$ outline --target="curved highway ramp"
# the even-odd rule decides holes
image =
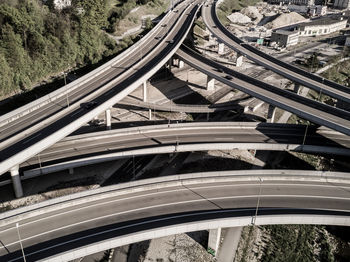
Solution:
[[[217,1],[207,1],[205,5],[202,8],[202,16],[205,23],[210,32],[218,38],[222,42],[235,51],[245,56],[256,63],[281,75],[292,81],[326,95],[350,103],[350,88],[346,87],[324,78],[308,72],[296,67],[264,53],[239,39],[227,30],[220,22],[216,14],[216,9]]]
[[[222,227],[271,224],[318,224],[350,226],[350,184],[349,174],[341,173],[295,170],[247,170],[204,173],[171,176],[139,181],[92,190],[47,201],[0,214],[0,238],[2,245],[0,249],[0,261],[22,261],[22,254],[17,232],[19,231],[27,261],[67,261],[111,248],[149,239],[180,233]],[[257,211],[257,201],[259,201],[259,207]]]
[[[338,155],[350,155],[350,137],[334,131],[323,128],[318,129],[314,126],[245,122],[196,122],[194,123],[186,123],[155,125],[103,131],[67,137],[33,158],[29,159],[21,165],[24,175],[21,179],[26,179],[67,169],[140,155],[196,151],[246,149],[258,150],[291,151]],[[5,180],[1,181],[0,185],[9,184],[10,180],[4,176]]]
[[[177,55],[192,67],[225,84],[233,88],[237,89],[272,105],[278,107],[295,114],[314,123],[336,130],[345,134],[350,135],[350,112],[327,105],[298,95],[293,92],[287,91],[258,80],[228,68],[203,56],[191,49],[183,45],[177,52]]]
[[[186,1],[181,4],[167,16],[168,24],[165,28],[166,32],[161,31],[161,36],[158,31],[152,33],[160,37],[152,37],[144,47],[145,56],[138,57],[139,52],[134,52],[132,56],[132,64],[115,77],[99,85],[91,92],[72,105],[52,115],[47,116],[47,118],[34,126],[27,129],[4,141],[5,145],[1,144],[0,167],[0,175],[11,169],[17,169],[17,166],[38,153],[47,148],[71,133],[100,113],[107,110],[138,87],[148,79],[166,63],[172,56],[185,38],[194,20],[200,5],[199,1],[192,2]],[[120,66],[117,63],[113,68]],[[128,61],[128,57],[124,58]]]

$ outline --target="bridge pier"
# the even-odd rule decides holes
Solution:
[[[167,63],[166,61],[165,68],[167,68],[170,72],[171,70],[173,61],[171,58]]]
[[[184,61],[177,57],[178,58],[173,58],[172,61],[172,65],[175,66],[176,66],[180,69],[184,67]]]
[[[218,229],[211,229],[209,230],[208,247],[208,251],[212,250],[214,253],[213,255],[217,257],[221,238],[221,228],[216,228]]]
[[[180,69],[184,67],[184,61],[183,60],[179,60],[178,65],[178,66]]]
[[[210,91],[215,89],[215,79],[209,76],[207,76],[207,81],[206,90]]]
[[[10,170],[12,182],[16,198],[21,198],[23,195],[23,190],[19,173],[19,166],[16,166],[10,169]]]
[[[106,129],[109,130],[111,129],[111,110],[110,108],[105,111],[106,125]]]
[[[150,109],[148,110],[149,120],[152,120],[152,110]]]
[[[294,91],[296,94],[300,94],[300,84],[298,83],[294,83]]]
[[[224,47],[225,47],[224,43],[219,43],[218,46],[218,54],[220,55],[224,54]]]
[[[207,28],[207,32],[209,32],[209,42],[214,42],[216,39],[214,35],[210,33],[210,32]]]
[[[69,168],[69,174],[72,175],[74,174],[74,168]]]
[[[236,67],[241,67],[243,63],[243,55],[239,53],[237,53],[236,60]]]
[[[147,82],[145,82],[147,81],[143,82],[143,102],[147,102]]]
[[[275,121],[275,119],[276,107],[272,105],[269,105],[267,116],[267,121],[265,122],[270,123],[274,123]]]

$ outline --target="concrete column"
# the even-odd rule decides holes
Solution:
[[[153,110],[149,109],[149,120],[152,120],[152,111]]]
[[[108,108],[105,112],[106,122],[106,126],[107,130],[110,130],[111,128],[111,110],[109,109]]]
[[[217,228],[219,229],[210,229],[209,231],[208,246],[208,250],[210,249],[214,251],[216,257],[218,254],[218,250],[220,242],[221,236],[221,228]]]
[[[147,85],[146,81],[144,82],[143,83],[143,102],[147,102]]]
[[[207,90],[214,90],[215,86],[215,79],[209,76],[207,76]]]
[[[243,63],[243,55],[242,55],[238,53],[236,59],[236,67],[241,67]]]
[[[294,92],[297,94],[301,93],[300,92],[300,84],[298,83],[294,83]]]
[[[171,65],[173,66],[177,66],[178,64],[179,59],[177,58],[172,58],[171,61]]]
[[[180,69],[184,67],[184,61],[180,60],[178,62],[178,66]]]
[[[209,41],[213,42],[214,40],[215,42],[215,38],[214,35],[209,32]],[[209,30],[208,29],[208,31],[209,31]]]
[[[220,252],[217,256],[217,261],[220,262],[230,262],[234,261],[235,255],[239,242],[241,234],[242,228],[244,227],[231,227],[233,228],[228,228],[224,237],[221,248],[220,247]]]
[[[16,198],[21,198],[23,195],[23,190],[19,173],[19,166],[14,166],[16,167],[11,168],[10,173],[11,173],[11,177],[15,194]]]
[[[174,60],[170,59],[166,64],[166,66],[165,64],[166,68],[170,69],[168,70],[171,71],[172,66],[172,61]]]
[[[274,123],[275,121],[275,117],[276,107],[272,105],[269,105],[267,117],[267,122],[270,123]]]
[[[219,43],[218,46],[218,54],[220,55],[224,54],[224,43]]]
[[[69,168],[69,174],[72,175],[74,174],[74,168]]]

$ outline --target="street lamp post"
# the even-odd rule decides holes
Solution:
[[[306,139],[308,129],[309,123],[308,121],[305,129],[305,131],[303,140],[303,144],[302,145],[304,146]]]
[[[257,204],[254,217],[253,220],[252,225],[255,225],[258,211],[259,206],[260,202],[260,198],[261,194],[262,186],[263,179],[259,177],[260,184],[259,185],[259,192],[258,197]]]
[[[20,224],[16,223],[16,227],[19,240],[19,241],[21,248],[22,253],[24,262],[26,262],[25,254],[24,251],[23,247],[22,242],[19,231],[19,225]]]
[[[69,103],[68,92],[66,78],[66,74],[68,73],[64,72],[64,82],[66,89],[66,93],[67,107],[71,106],[70,105]]]

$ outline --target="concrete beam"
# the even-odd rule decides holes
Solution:
[[[208,252],[210,249],[213,250],[215,252],[215,256],[217,256],[221,238],[221,228],[216,228],[218,229],[211,229],[209,230],[208,247]]]
[[[10,169],[10,170],[12,182],[16,198],[20,198],[23,197],[23,190],[21,182],[21,179],[19,173],[19,166],[16,166]]]
[[[110,130],[111,128],[111,112],[110,108],[105,111],[106,122],[106,126],[107,130]]]
[[[225,47],[224,43],[219,43],[218,46],[218,54],[220,55],[224,54],[224,47]]]
[[[216,89],[215,88],[215,79],[209,76],[207,76],[207,82],[206,89],[211,91],[212,90]]]
[[[147,81],[143,82],[143,102],[147,102],[147,82],[145,82]]]
[[[267,116],[267,123],[274,123],[275,121],[275,119],[276,107],[272,105],[269,105]]]

